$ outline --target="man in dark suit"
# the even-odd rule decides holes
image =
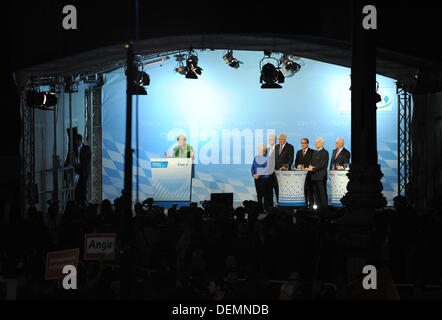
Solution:
[[[280,143],[275,146],[275,170],[291,170],[293,165],[294,157],[294,146],[286,142],[286,134],[279,134],[278,138]],[[275,188],[277,200],[279,200],[279,188],[277,185]]]
[[[286,142],[286,135],[281,133],[278,137],[280,143],[276,145],[275,150],[276,151],[275,156],[275,170],[291,170],[292,168],[293,163],[294,159],[294,146]]]
[[[307,168],[311,165],[312,157],[314,150],[309,147],[309,139],[304,137],[301,141],[301,145],[302,149],[298,150],[296,155],[295,162],[295,168],[300,170]],[[313,204],[313,194],[311,178],[311,172],[308,172],[305,182],[304,190],[306,207],[311,207]]]
[[[311,172],[311,177],[315,202],[319,208],[323,208],[327,207],[328,203],[327,192],[326,188],[327,170],[328,165],[329,155],[328,151],[324,149],[324,141],[322,138],[318,138],[315,143],[316,150],[313,154],[311,164],[307,170]]]
[[[82,143],[82,135],[78,134],[76,136],[75,145],[78,151],[75,155],[75,164],[74,168],[75,172],[79,175],[77,183],[75,187],[75,199],[79,204],[84,205],[86,204],[87,184],[90,172],[91,152],[90,147]]]
[[[346,149],[344,147],[344,140],[341,138],[337,138],[336,142],[335,143],[336,149],[333,150],[331,160],[330,166],[330,170],[343,170],[345,165],[348,165],[350,162],[350,152]]]

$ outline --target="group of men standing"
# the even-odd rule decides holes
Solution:
[[[324,149],[324,139],[318,138],[315,142],[315,146],[316,150],[309,148],[309,138],[301,138],[301,149],[296,152],[296,159],[293,145],[287,143],[285,133],[278,136],[279,144],[276,144],[276,136],[271,134],[268,138],[268,142],[269,146],[262,145],[258,146],[258,155],[256,156],[252,165],[252,174],[255,180],[255,184],[258,200],[261,204],[264,198],[264,207],[268,208],[273,206],[273,190],[275,190],[277,201],[279,200],[279,188],[275,170],[291,170],[295,169],[308,171],[304,187],[306,207],[312,208],[315,203],[319,208],[328,206],[328,198],[326,185],[327,179],[327,169],[329,161],[329,155],[328,151]],[[333,150],[330,165],[330,170],[344,170],[350,164],[350,152],[344,148],[344,139],[338,138],[335,143],[336,149]]]

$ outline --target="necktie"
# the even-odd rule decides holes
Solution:
[[[283,148],[284,147],[280,146],[279,153],[279,155],[281,155]]]
[[[335,160],[336,160],[340,152],[340,151],[339,149],[336,153]]]
[[[306,148],[304,151],[303,149],[303,156],[305,156],[306,152]]]

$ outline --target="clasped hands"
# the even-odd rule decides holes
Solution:
[[[304,165],[300,164],[297,167],[297,169],[301,170],[312,171],[314,171],[312,170],[316,167],[309,165],[311,166],[305,167]]]

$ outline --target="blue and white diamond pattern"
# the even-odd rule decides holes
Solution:
[[[198,203],[204,200],[209,200],[212,193],[234,192],[234,206],[241,205],[244,200],[256,200],[256,193],[250,171],[250,165],[222,165],[214,172],[213,166],[197,165],[195,177],[192,181],[192,201]],[[102,167],[103,195],[103,199],[108,199],[112,201],[121,195],[124,183],[124,145],[116,141],[108,135],[103,134]],[[382,182],[384,188],[383,193],[390,205],[392,204],[392,200],[397,194],[397,141],[380,141],[378,147],[378,160],[384,175]],[[153,192],[151,183],[150,158],[162,157],[156,154],[140,149],[139,170],[139,198],[141,201],[152,196]],[[133,190],[134,200],[136,197],[136,167],[134,164],[133,171]],[[327,194],[331,195],[331,189],[329,189]]]

